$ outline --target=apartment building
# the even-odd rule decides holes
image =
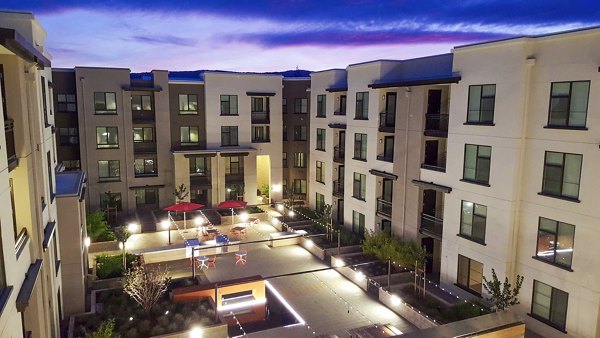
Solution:
[[[62,312],[61,258],[57,228],[56,194],[55,183],[56,154],[54,140],[53,86],[49,55],[45,49],[46,32],[32,14],[16,12],[0,12],[0,103],[1,116],[4,126],[0,140],[0,244],[0,337],[59,337]]]

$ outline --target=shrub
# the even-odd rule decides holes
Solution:
[[[104,321],[96,331],[89,333],[84,336],[87,338],[112,338],[115,326],[115,321],[111,318],[110,320]]]
[[[447,313],[447,318],[452,321],[457,321],[466,319],[470,318],[489,313],[488,311],[482,309],[481,305],[474,302],[461,302],[453,305]]]
[[[96,211],[91,213],[87,214],[86,219],[86,225],[87,233],[90,238],[93,242],[100,242],[113,240],[115,239],[114,234],[111,230],[106,220],[104,211]]]
[[[96,275],[98,279],[103,279],[114,278],[123,276],[122,255],[123,254],[111,256],[106,254],[100,254],[96,256]],[[137,256],[130,254],[126,255],[128,269],[130,268],[133,262],[137,260]]]
[[[415,269],[415,263],[420,265],[424,263],[427,253],[419,245],[412,241],[403,241],[382,231],[376,232],[370,231],[365,234],[365,239],[363,243],[363,252],[369,254],[373,255],[382,260],[390,258],[394,261],[403,266]]]
[[[124,292],[126,293],[141,306],[145,313],[149,313],[156,304],[168,289],[168,285],[170,281],[167,270],[158,268],[153,269],[149,269],[141,265],[135,265],[134,267],[126,272],[122,282]]]

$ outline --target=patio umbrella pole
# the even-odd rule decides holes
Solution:
[[[184,229],[187,229],[186,222],[186,213],[185,211],[183,217],[184,215]]]
[[[232,225],[234,225],[234,210],[235,209],[231,208],[232,216]]]

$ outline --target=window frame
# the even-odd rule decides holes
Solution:
[[[467,115],[465,125],[487,125],[492,126],[494,125],[495,111],[496,106],[495,103],[496,94],[497,94],[496,84],[480,84],[476,85],[470,85],[468,90],[467,103]],[[491,115],[491,120],[482,120],[482,104],[485,99],[489,99],[493,97],[489,95],[485,96],[483,94],[484,87],[489,87],[494,86],[493,105]],[[476,120],[470,120],[470,115],[471,91],[476,87],[480,87],[479,100],[478,119]]]
[[[315,163],[315,178],[316,182],[323,184],[325,184],[325,163],[317,160]]]
[[[306,153],[304,152],[294,152],[294,168],[306,168]]]
[[[59,141],[59,145],[62,146],[67,146],[78,145],[79,143],[79,129],[76,127],[60,127],[62,128],[58,128]],[[65,129],[67,134],[62,134]],[[76,142],[72,142],[73,138]],[[66,143],[65,141],[65,137],[67,141]]]
[[[298,125],[294,126],[294,141],[308,141],[308,127],[304,125]]]
[[[239,141],[238,126],[221,126],[221,146],[224,147],[235,146],[239,146]],[[228,142],[223,142],[226,141]]]
[[[116,204],[117,210],[118,211],[122,211],[122,196],[121,192],[111,192],[110,195],[114,195],[116,198],[117,206]],[[109,194],[105,192],[100,194],[100,208],[105,211],[107,207],[105,204],[104,209],[102,208],[103,204],[108,202],[108,200],[105,200],[107,201],[103,203],[103,199],[107,199],[109,198]]]
[[[77,111],[77,107],[76,103],[77,103],[75,94],[69,94],[63,93],[65,94],[58,94],[56,95],[57,99],[56,98],[57,108],[57,112],[70,113],[76,113]]]
[[[314,149],[321,151],[325,151],[326,149],[326,129],[322,128],[316,128],[316,148]]]
[[[136,143],[155,143],[154,127],[134,127],[133,130],[133,142]],[[140,140],[136,140],[136,130],[141,130],[142,139]],[[150,129],[151,139],[146,139],[146,132],[149,128]]]
[[[304,179],[294,179],[293,192],[298,195],[306,195],[307,193],[307,181]],[[299,184],[300,189],[299,190],[301,191],[297,191],[297,189],[296,189]]]
[[[211,177],[211,157],[189,157],[189,175],[192,176],[207,177]],[[203,165],[199,166],[197,165],[203,161]]]
[[[158,172],[157,159],[153,157],[147,157],[143,158],[135,158],[134,161],[134,176],[137,177],[147,177],[158,176]],[[143,170],[142,172],[138,172],[137,168],[139,167],[137,163],[137,162],[141,160],[142,162]],[[146,169],[148,168],[147,161],[152,161],[152,166],[150,166],[154,169],[149,171]]]
[[[294,103],[294,113],[297,114],[307,114],[308,112],[308,99],[306,98],[295,98]]]
[[[569,297],[569,293],[562,290],[554,287],[549,284],[542,282],[538,280],[534,279],[532,287],[532,296],[530,312],[528,315],[533,318],[564,333],[567,333],[566,328],[568,312]],[[566,304],[564,304],[564,326],[554,321],[550,318],[545,318],[541,315],[534,312],[534,307],[536,303],[535,299],[538,283],[543,284],[551,288],[550,302],[550,306],[548,310],[549,313],[549,317],[551,317],[553,313],[552,308],[557,305],[554,303],[555,295],[555,291],[560,292],[566,295]]]
[[[357,92],[356,94],[355,111],[355,115],[354,119],[357,120],[368,120],[369,110],[369,94],[368,90],[363,92]]]
[[[121,181],[120,170],[120,160],[98,160],[98,178],[99,182],[108,182]],[[101,162],[106,162],[106,164],[107,176],[102,176],[101,171],[102,173],[101,166]],[[111,176],[111,171],[115,170],[114,166],[116,165],[116,167],[117,175],[113,176]]]
[[[319,193],[320,192],[316,192],[315,195],[315,211],[318,213],[322,213],[324,209],[325,203],[325,197],[324,195]]]
[[[484,264],[476,260],[460,254],[458,254],[457,265],[457,274],[456,285],[462,289],[466,291],[479,297],[482,297],[483,286]],[[479,283],[480,290],[478,291],[471,288],[471,282],[472,278],[471,277],[472,271],[471,267],[473,261],[481,265],[481,279]],[[461,284],[460,277],[461,257],[465,258],[468,262],[467,271],[468,273],[466,277],[468,285]]]
[[[539,216],[538,221],[538,227],[536,239],[536,247],[535,254],[532,258],[568,271],[572,272],[573,257],[575,252],[574,247],[576,226],[575,225],[544,217]],[[540,241],[540,233],[545,233],[546,235],[550,235],[554,237],[554,243],[559,243],[559,237],[561,225],[565,227],[571,227],[572,232],[572,236],[570,239],[572,244],[571,249],[571,255],[570,260],[568,265],[560,263],[557,258],[557,246],[555,245],[553,249],[553,255],[547,257],[552,257],[552,259],[547,259],[539,255]],[[550,221],[555,223],[555,227],[554,232],[544,229],[542,229],[542,221],[544,220]]]
[[[490,187],[489,183],[491,175],[491,164],[492,148],[491,146],[472,144],[465,144],[464,150],[463,167],[463,178],[460,180],[469,183],[477,184]],[[467,147],[472,146],[476,147],[475,160],[475,169],[474,167],[475,177],[473,178],[467,178],[466,175],[467,151]],[[489,167],[487,175],[487,180],[477,179],[478,168],[480,164],[479,160],[485,160],[489,160]],[[480,156],[480,148],[485,147],[490,149],[490,153],[489,157]]]
[[[316,98],[316,118],[326,118],[326,95],[324,94],[318,94]]]
[[[179,111],[179,115],[198,115],[199,112],[198,107],[198,95],[196,94],[178,94]],[[195,97],[196,108],[194,109],[190,109],[190,102],[192,101],[189,99],[193,97]],[[184,106],[182,107],[182,98],[184,98],[185,96],[185,99]],[[187,106],[187,109],[181,109],[186,108]]]
[[[589,108],[589,103],[591,88],[591,80],[580,80],[578,81],[561,81],[551,82],[549,100],[547,125],[543,128],[554,129],[561,129],[584,130],[588,130],[587,125],[587,120]],[[573,93],[573,83],[588,83],[587,92],[587,99],[584,122],[583,126],[569,125],[569,121],[571,116],[571,105]],[[553,96],[552,92],[555,84],[563,84],[565,83],[569,83],[568,105],[568,109],[566,117],[566,125],[554,124],[551,123],[552,115],[552,102],[554,98],[561,97],[565,96]]]
[[[352,217],[352,232],[359,235],[362,238],[364,238],[365,226],[365,215],[355,210],[353,210]],[[358,219],[358,224],[357,222]],[[357,228],[359,229],[354,229]]]
[[[183,146],[194,146],[199,145],[200,141],[199,133],[200,129],[199,126],[180,126],[180,145]],[[196,130],[197,140],[194,142],[191,137],[193,128],[194,129]],[[186,133],[183,132],[186,127],[187,129],[187,140],[188,138],[189,142],[184,142],[184,137],[183,137]]]
[[[366,175],[358,172],[354,172],[353,175],[353,193],[352,197],[359,200],[364,201],[366,201]],[[358,191],[358,196],[357,194]]]
[[[480,244],[485,245],[485,239],[487,227],[487,206],[469,201],[463,200],[461,202],[461,212],[459,228],[459,236],[472,241]],[[464,213],[463,211],[466,203],[471,203],[471,225],[470,223],[471,230],[471,234],[463,232],[464,218]],[[481,217],[484,219],[483,224],[483,238],[480,238],[473,235],[476,223],[475,222],[475,216]],[[485,208],[486,215],[482,216],[481,214],[476,214],[476,206]]]
[[[114,126],[97,126],[96,129],[96,141],[97,149],[119,149],[118,127]],[[98,140],[99,130],[104,129],[104,131],[107,135],[106,136],[106,143],[99,143]],[[114,130],[116,141],[116,143],[110,143],[109,140],[110,133],[109,129]],[[99,135],[103,136],[104,132]]]
[[[282,152],[282,166],[283,168],[287,168],[288,166],[287,156],[287,152]]]
[[[223,116],[239,116],[239,106],[238,95],[222,94],[220,96],[220,115]],[[232,98],[235,98],[235,105],[232,105]],[[223,105],[227,102],[227,107]]]
[[[287,114],[287,100],[286,98],[282,98],[282,114]]]
[[[131,108],[132,112],[149,112],[154,111],[154,103],[152,99],[152,95],[148,94],[132,94],[131,97]],[[134,99],[136,99],[139,98],[139,105],[140,109],[134,109]],[[150,105],[150,109],[145,109],[145,102],[144,104],[145,99],[146,97]]]
[[[354,155],[353,159],[356,160],[363,161],[367,161],[367,156],[368,144],[367,142],[368,138],[368,134],[360,133],[355,133],[354,146]],[[360,136],[360,140],[358,139]]]
[[[581,177],[583,166],[583,154],[567,153],[551,151],[545,151],[544,162],[544,166],[542,178],[542,188],[539,194],[544,196],[556,198],[579,203],[580,202],[579,198],[581,187]],[[565,171],[566,161],[567,155],[575,156],[579,156],[580,160],[580,164],[579,168],[577,188],[577,195],[576,197],[565,195],[563,194],[565,179]],[[559,194],[555,194],[546,190],[545,189],[547,178],[546,176],[548,172],[548,166],[552,166],[556,167],[556,165],[548,164],[547,165],[548,153],[562,154],[562,166],[560,167],[561,173],[560,189],[561,193]]]
[[[116,115],[118,110],[118,106],[116,92],[94,92],[94,107],[95,115]],[[114,109],[109,109],[107,103],[107,95],[111,93],[114,98],[115,105]],[[99,95],[100,94],[104,95],[103,96],[103,109],[102,107],[98,107],[97,102],[97,95]]]
[[[252,143],[269,143],[270,141],[270,126],[268,125],[263,125],[257,126],[253,125],[251,131],[251,139]]]

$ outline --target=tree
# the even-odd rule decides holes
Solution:
[[[488,281],[484,275],[483,278],[484,282],[483,287],[491,296],[488,300],[493,303],[497,311],[502,311],[508,309],[509,307],[520,303],[517,297],[521,289],[524,277],[517,274],[514,289],[506,276],[503,283],[500,282],[494,269],[492,268],[492,281]]]
[[[373,255],[382,260],[390,259],[395,262],[403,266],[414,269],[421,266],[426,261],[427,252],[416,243],[412,241],[404,241],[398,238],[392,236],[386,232],[382,231],[369,231],[365,233],[365,239],[363,243],[363,252]]]
[[[104,212],[99,210],[91,213],[87,214],[86,219],[86,225],[87,233],[91,240],[95,242],[98,241],[103,241],[110,240],[114,239],[114,233],[110,230],[110,226],[106,220]]]
[[[126,257],[126,243],[129,238],[132,234],[123,226],[119,228],[114,232],[114,235],[117,241],[121,243],[122,248],[123,260],[123,270],[124,272],[127,268]]]
[[[333,236],[332,219],[332,205],[328,204],[324,204],[321,210],[318,221],[325,226],[328,240],[332,240]]]
[[[88,333],[84,336],[87,338],[113,338],[114,336],[114,332],[115,322],[114,318],[111,318],[101,323],[101,324],[97,330],[93,332],[89,333]]]
[[[173,194],[176,198],[178,204],[179,203],[185,199],[189,194],[185,185],[183,183],[177,187],[173,193]]]
[[[170,282],[167,269],[162,269],[159,267],[151,269],[146,269],[144,265],[138,264],[125,273],[122,283],[123,291],[139,304],[145,312],[149,312],[167,290]]]

